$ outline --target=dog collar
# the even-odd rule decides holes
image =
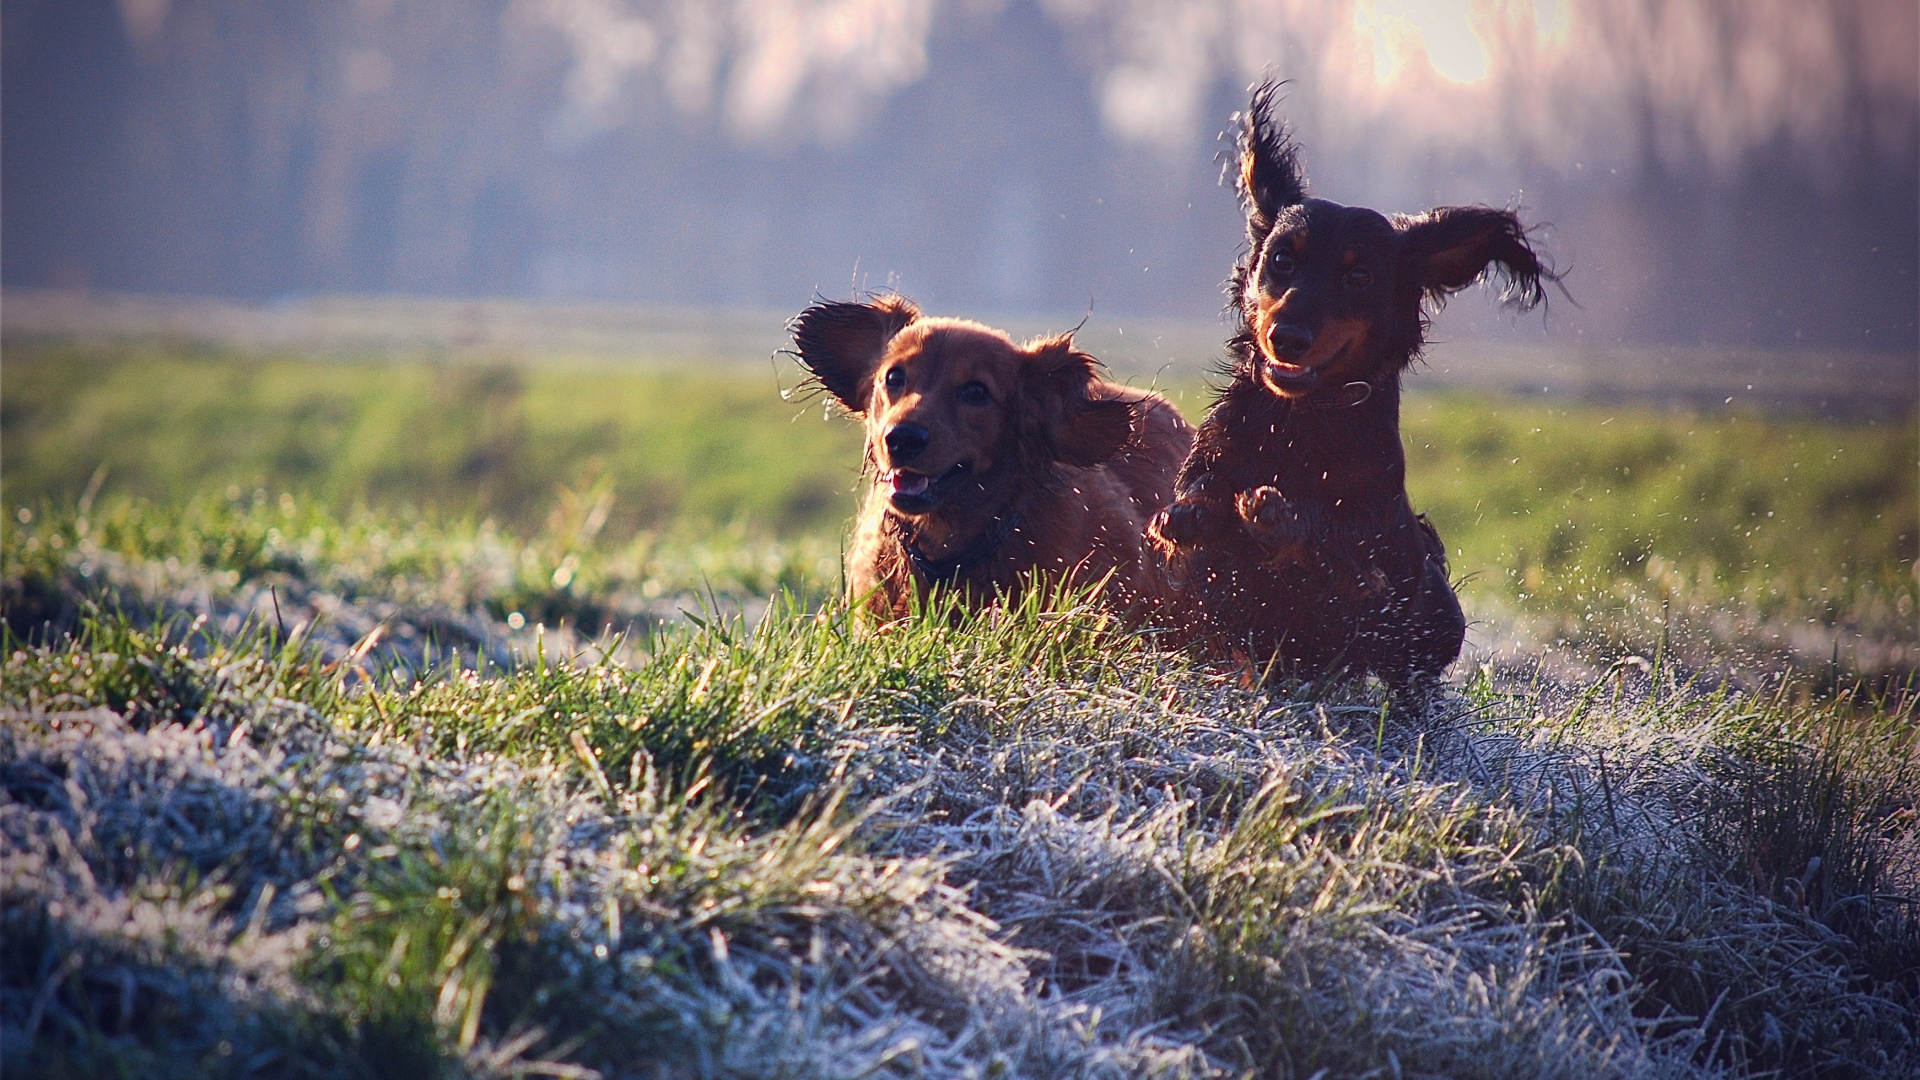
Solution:
[[[927,556],[921,551],[905,520],[888,514],[894,538],[901,546],[914,569],[930,586],[951,584],[961,573],[995,554],[1018,526],[1019,516],[1017,512],[1002,518],[998,529],[990,531],[972,545],[957,554],[937,559]]]
[[[1322,409],[1351,408],[1359,405],[1370,399],[1376,389],[1371,382],[1357,380],[1345,384],[1338,392],[1323,399],[1317,398],[1313,399],[1314,407]]]

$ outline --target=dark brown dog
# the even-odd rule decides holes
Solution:
[[[1096,360],[1073,346],[1071,333],[1018,346],[1003,332],[962,320],[925,317],[904,297],[884,297],[869,303],[822,303],[803,311],[791,326],[799,360],[867,428],[866,465],[873,479],[846,558],[849,596],[887,619],[901,617],[935,585],[958,589],[974,604],[1017,593],[1023,578],[1036,570],[1051,580],[1085,584],[1104,582],[1102,600],[1136,620],[1150,618],[1166,598],[1164,564],[1146,544],[1145,524],[1171,497],[1173,476],[1192,445],[1193,431],[1163,397],[1101,381]]]
[[[1432,525],[1409,506],[1399,426],[1401,375],[1423,349],[1427,310],[1495,268],[1510,282],[1510,300],[1524,310],[1543,299],[1542,282],[1558,280],[1533,251],[1516,214],[1484,207],[1445,207],[1409,218],[1307,198],[1296,146],[1273,112],[1276,86],[1257,89],[1240,138],[1240,192],[1247,216],[1249,251],[1229,283],[1241,328],[1231,342],[1230,381],[1200,427],[1195,448],[1176,483],[1176,501],[1151,525],[1156,542],[1169,554],[1183,612],[1213,657],[1313,677],[1336,671],[1377,674],[1394,689],[1433,684],[1461,649],[1466,622],[1448,579],[1443,545]]]

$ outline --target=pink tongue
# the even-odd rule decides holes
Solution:
[[[900,470],[894,470],[888,475],[893,494],[914,496],[924,493],[930,484],[930,477],[924,474],[906,473]]]

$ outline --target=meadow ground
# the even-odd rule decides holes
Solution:
[[[779,398],[767,370],[331,359],[144,346],[8,343],[0,391],[6,511],[0,558],[8,631],[0,754],[0,1055],[30,1075],[1183,1076],[1911,1075],[1920,1065],[1920,760],[1915,721],[1915,430],[1911,417],[1847,423],[1445,394],[1413,396],[1405,415],[1414,497],[1446,537],[1477,627],[1444,709],[1418,723],[1388,713],[1375,686],[1248,686],[1114,630],[1066,596],[968,620],[937,611],[886,633],[864,632],[833,599],[859,447],[851,426]],[[1198,382],[1172,387],[1193,413],[1205,398]]]
[[[779,393],[800,388],[799,369],[735,364],[644,366],[585,360],[519,363],[438,353],[339,357],[144,345],[10,344],[7,351],[0,442],[8,506],[68,516],[92,484],[98,520],[125,495],[200,515],[292,494],[305,515],[324,508],[328,521],[352,521],[359,507],[403,530],[417,524],[478,534],[481,522],[520,538],[554,533],[555,516],[578,515],[591,534],[552,553],[632,576],[659,543],[723,551],[751,538],[758,549],[832,554],[855,504],[860,433],[816,399],[788,402]],[[1403,418],[1413,501],[1439,525],[1476,626],[1472,640],[1486,658],[1671,652],[1699,670],[1758,678],[1786,667],[1897,677],[1913,669],[1920,541],[1919,438],[1912,414],[1837,422],[1751,412],[1569,403],[1460,392],[1422,393],[1419,372]],[[1181,407],[1197,418],[1209,397],[1201,376],[1160,380]]]

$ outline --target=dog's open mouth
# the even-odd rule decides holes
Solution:
[[[1304,365],[1286,362],[1267,356],[1266,361],[1266,372],[1268,379],[1280,386],[1292,389],[1303,389],[1312,385],[1318,374],[1318,369]]]
[[[1264,346],[1260,350],[1261,374],[1271,390],[1284,396],[1298,396],[1313,390],[1322,379],[1341,367],[1355,349],[1364,346],[1364,328],[1341,322],[1333,322],[1323,329],[1313,348],[1297,362],[1280,359]]]
[[[907,513],[923,513],[933,508],[971,469],[968,463],[960,462],[936,477],[926,473],[899,468],[889,469],[883,477],[889,488],[890,503],[897,509]]]

